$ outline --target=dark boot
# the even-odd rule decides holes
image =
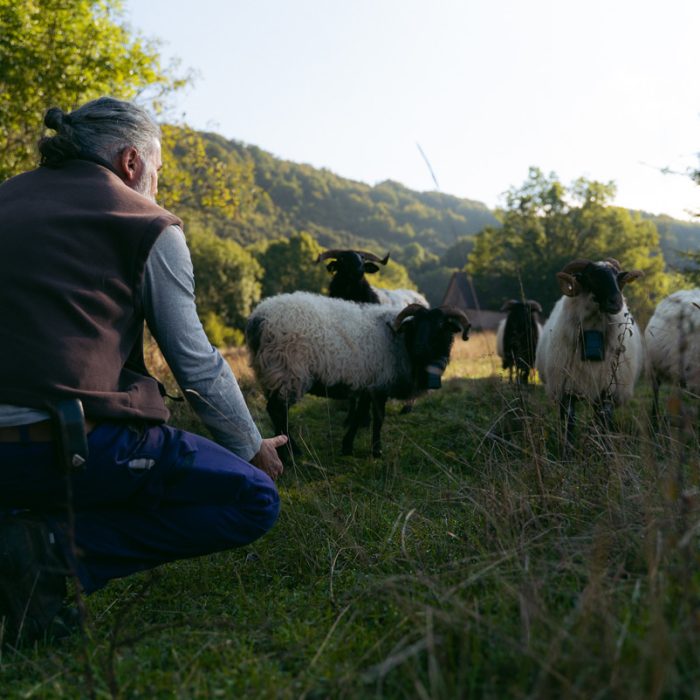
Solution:
[[[0,638],[3,644],[14,646],[39,640],[66,636],[77,621],[64,605],[66,594],[66,576],[70,573],[48,526],[39,520],[20,517],[12,517],[0,520]]]

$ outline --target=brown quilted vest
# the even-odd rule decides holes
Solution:
[[[142,345],[144,318],[141,305],[144,264],[158,235],[169,225],[181,223],[179,219],[124,184],[116,174],[96,163],[75,159],[58,168],[41,167],[0,184],[0,403],[42,408],[48,400],[77,396],[82,400],[86,414],[92,418],[166,420],[169,415],[156,382],[145,370]]]

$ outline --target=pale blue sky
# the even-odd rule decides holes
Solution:
[[[252,144],[283,158],[327,168],[341,176],[373,184],[389,178],[421,191],[436,188],[415,143],[419,143],[431,163],[441,191],[496,206],[506,188],[523,184],[530,164],[555,173],[567,184],[580,176],[618,184],[617,204],[688,219],[687,210],[700,211],[700,188],[686,177],[660,174],[659,167],[682,171],[697,166],[700,147],[700,77],[696,55],[700,30],[700,0],[300,0],[126,0],[124,17],[135,32],[161,40],[164,57],[175,56],[199,74],[194,86],[176,98],[174,112],[193,126]]]

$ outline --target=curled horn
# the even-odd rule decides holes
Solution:
[[[387,253],[384,258],[380,258],[372,253],[364,251],[355,251],[365,259],[371,261],[379,263],[383,265],[386,265],[389,259],[390,253]]]
[[[530,307],[533,310],[538,312],[539,313],[543,313],[543,311],[542,307],[538,302],[534,300],[528,299],[526,302]]]
[[[500,310],[502,312],[508,311],[509,310],[514,306],[519,303],[516,299],[510,299],[503,304]]]
[[[582,289],[580,282],[575,275],[584,269],[593,262],[588,259],[577,259],[565,265],[561,272],[556,274],[562,293],[568,296],[576,296],[581,293]]]
[[[469,319],[465,312],[453,306],[440,306],[439,308],[447,318],[455,321],[462,330],[462,339],[466,341],[468,339],[471,326]]]
[[[613,258],[605,258],[605,262],[607,262],[611,264],[618,272],[622,271],[621,265],[618,260],[617,260]]]
[[[587,259],[577,259],[565,265],[561,272],[571,275],[580,272],[592,262],[591,260]]]
[[[347,252],[341,249],[334,249],[328,250],[323,252],[319,254],[316,260],[316,263],[319,263],[327,259],[332,258],[337,258],[340,253]]]
[[[392,326],[394,331],[398,331],[401,325],[406,318],[413,316],[420,310],[426,311],[426,307],[421,304],[413,303],[401,310],[397,317],[395,319]]]

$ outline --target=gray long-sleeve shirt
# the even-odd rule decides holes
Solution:
[[[230,366],[208,340],[197,315],[194,290],[195,286],[191,258],[182,230],[176,226],[170,226],[161,233],[151,250],[145,266],[143,304],[147,324],[178,384],[200,418],[210,431],[217,442],[245,460],[250,460],[260,449],[262,438],[252,418]],[[27,424],[46,419],[48,414],[34,409],[0,404],[0,426]]]

